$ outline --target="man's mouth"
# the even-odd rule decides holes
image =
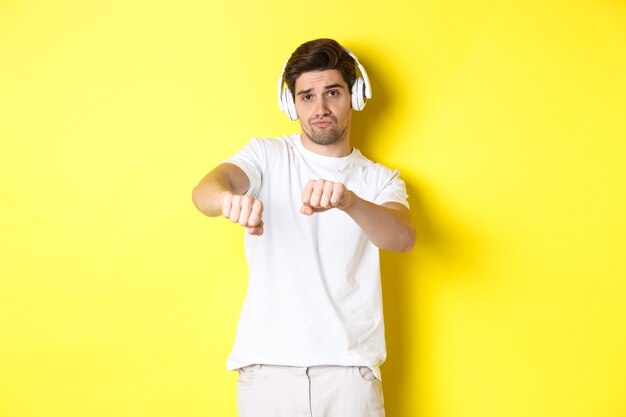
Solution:
[[[328,119],[321,119],[319,120],[313,121],[312,124],[318,127],[324,127],[328,126],[332,124],[332,120]]]

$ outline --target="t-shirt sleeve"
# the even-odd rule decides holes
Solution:
[[[389,202],[397,202],[409,208],[408,199],[405,182],[400,178],[400,174],[398,170],[387,169],[383,169],[384,175],[381,175],[382,179],[380,190],[374,199],[373,202],[380,205],[381,204]]]
[[[244,146],[239,152],[228,158],[225,162],[231,163],[237,166],[244,171],[248,178],[250,183],[250,187],[245,194],[253,197],[257,197],[263,180],[263,173],[265,169],[267,160],[265,147],[262,140],[258,139],[251,139],[249,143]]]

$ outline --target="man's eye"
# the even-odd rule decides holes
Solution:
[[[330,96],[335,96],[339,94],[338,91],[334,90],[329,90],[327,94]]]
[[[302,100],[305,100],[306,101],[311,99],[311,95],[309,93],[308,95],[304,95],[302,96]]]

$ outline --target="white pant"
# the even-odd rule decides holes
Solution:
[[[369,368],[362,366],[329,366],[295,367],[256,364],[239,369],[237,392],[237,400],[239,417],[385,417],[381,380],[377,379]]]

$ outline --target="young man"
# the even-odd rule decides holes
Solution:
[[[279,82],[279,105],[293,120],[300,118],[301,133],[274,139],[254,139],[239,152],[207,174],[193,190],[193,200],[198,209],[209,217],[221,215],[249,229],[245,239],[246,256],[249,266],[249,283],[237,330],[236,340],[227,364],[229,369],[239,369],[237,396],[240,417],[276,417],[281,416],[348,417],[385,416],[379,367],[386,358],[378,250],[409,251],[415,243],[415,233],[406,198],[405,186],[397,172],[367,159],[350,144],[351,110],[362,110],[370,93],[367,75],[354,56],[334,40],[318,39],[299,46],[286,64]],[[362,76],[357,76],[357,64]]]

